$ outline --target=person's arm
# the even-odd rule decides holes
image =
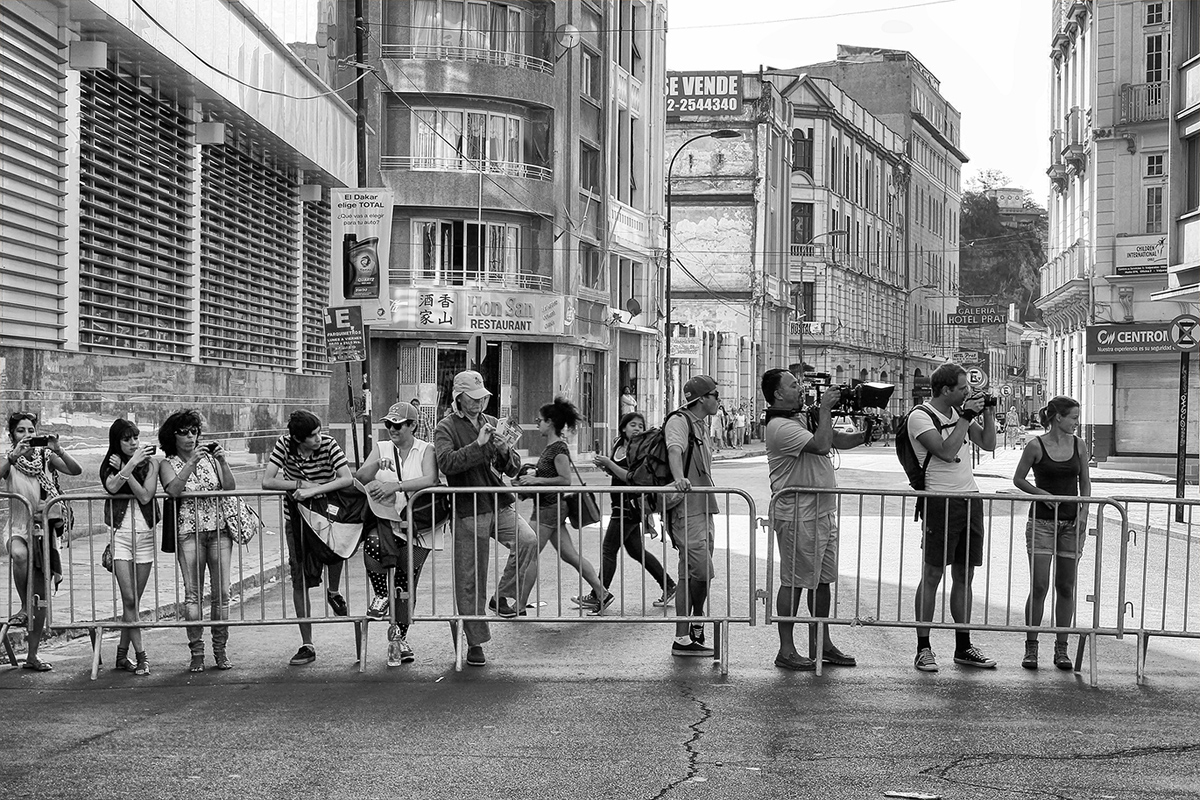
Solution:
[[[620,466],[610,457],[598,454],[594,458],[594,463],[612,476],[625,482],[628,478],[628,470]]]
[[[438,469],[447,475],[459,474],[489,463],[494,458],[496,449],[491,443],[491,438],[494,428],[490,429],[486,424],[482,426],[476,439],[462,447],[457,447],[450,430],[451,422],[444,421],[437,426],[434,436],[435,459]]]
[[[223,447],[218,444],[216,448],[210,454],[214,464],[220,490],[227,491],[236,489],[236,479],[226,459],[226,453]]]
[[[313,497],[333,492],[353,485],[354,479],[348,463],[342,463],[335,469],[336,478],[323,484],[317,484],[313,482],[306,482],[295,494],[295,500],[307,500]]]
[[[359,482],[365,486],[373,482],[380,467],[379,453],[378,448],[373,448],[363,465],[356,471],[354,476]]]
[[[930,419],[931,428],[920,433],[917,438],[921,445],[931,454],[940,460],[947,462],[954,462],[959,456],[959,451],[967,439],[971,421],[977,413],[983,402],[982,397],[969,399],[964,407],[965,414],[960,414],[949,436],[942,438],[935,423]]]
[[[302,488],[303,482],[298,479],[289,479],[280,473],[280,467],[273,461],[269,461],[266,466],[261,484],[261,487],[265,490],[290,492],[294,494]]]
[[[62,449],[58,435],[51,435],[48,450],[50,455],[49,462],[54,469],[63,474],[75,476],[82,474],[82,468],[75,459]]]
[[[183,464],[182,468],[177,472],[173,465],[165,458],[160,463],[160,480],[167,495],[173,498],[179,498],[185,490],[187,481],[194,472],[201,456],[202,451],[198,448],[193,451],[190,458]]]
[[[1039,460],[1038,445],[1037,441],[1031,441],[1025,447],[1021,455],[1013,476],[1013,482],[1016,487],[1029,494],[1049,495],[1049,493],[1030,482],[1027,477],[1029,471],[1035,463]]]
[[[140,504],[149,503],[153,498],[158,478],[158,474],[153,462],[144,448],[140,448],[129,461],[123,464],[115,454],[110,457],[103,484],[106,491],[112,495],[121,494],[125,489],[135,497]],[[149,459],[150,467],[145,478],[140,482],[133,477],[135,466]]]
[[[686,450],[692,447],[691,436],[691,422],[681,414],[669,418],[664,424],[663,429],[664,438],[667,443],[668,463],[675,488],[679,491],[688,491],[692,488],[691,480],[687,477],[684,462],[684,455]],[[682,426],[684,433],[681,441],[678,431]]]
[[[982,425],[971,425],[968,430],[971,441],[978,446],[985,450],[994,451],[996,446],[995,407],[988,406],[983,408],[982,417]]]

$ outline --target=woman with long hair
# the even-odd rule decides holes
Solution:
[[[547,440],[547,445],[540,458],[533,474],[517,477],[513,483],[522,486],[565,486],[571,484],[572,466],[568,445],[564,439],[564,432],[574,430],[580,418],[576,407],[568,400],[558,397],[551,403],[542,406],[539,411],[538,430]],[[531,521],[537,533],[539,553],[548,542],[553,544],[563,562],[576,569],[589,585],[598,601],[588,607],[591,614],[601,614],[616,598],[603,584],[590,562],[579,553],[569,533],[564,535],[566,524],[566,508],[560,501],[560,495],[547,493],[535,495],[534,515]]]
[[[1074,615],[1078,559],[1083,553],[1088,515],[1086,503],[1064,502],[1034,502],[1027,525],[1026,539],[1031,571],[1030,593],[1026,603],[1026,625],[1040,625],[1053,566],[1055,595],[1054,605],[1055,627],[1071,626]],[[1091,491],[1087,447],[1075,433],[1079,425],[1080,404],[1072,398],[1057,395],[1038,414],[1046,433],[1035,437],[1025,446],[1013,477],[1014,484],[1025,492],[1036,495],[1067,496],[1090,496]],[[1069,670],[1074,666],[1067,653],[1067,633],[1056,633],[1053,662],[1058,669]],[[1030,670],[1038,667],[1038,634],[1031,630],[1027,636],[1022,666]],[[1031,484],[1026,477],[1031,468],[1035,475]]]
[[[123,496],[105,500],[104,518],[109,527],[112,552],[112,570],[122,597],[122,621],[133,623],[140,620],[140,601],[153,568],[159,512],[154,497],[159,474],[153,459],[154,446],[140,444],[140,429],[127,419],[117,419],[110,425],[108,450],[100,464],[99,476],[106,493]],[[114,669],[129,671],[140,676],[150,675],[148,657],[143,647],[141,628],[121,628]],[[137,663],[131,663],[128,656],[132,644]],[[137,504],[133,509],[125,495],[134,495]]]
[[[643,546],[643,528],[649,528],[649,521],[644,518],[644,496],[628,493],[613,495],[613,510],[603,539],[602,550],[601,579],[606,589],[610,587],[615,575],[618,556],[623,546],[630,557],[645,569],[656,582],[663,593],[652,603],[656,607],[666,607],[674,597],[676,586],[655,555]],[[628,486],[628,448],[631,440],[645,431],[645,419],[640,412],[622,415],[618,424],[618,437],[613,441],[609,456],[598,454],[594,457],[594,464],[612,476],[612,486]],[[594,593],[580,599],[582,604],[594,606],[596,602]]]
[[[200,603],[206,569],[211,577],[211,620],[226,620],[229,614],[232,537],[223,527],[217,497],[179,499],[176,509],[176,557],[184,582],[184,614],[188,621],[202,620]],[[166,419],[158,431],[159,445],[165,456],[159,464],[159,478],[166,493],[177,500],[185,493],[224,491],[236,489],[236,482],[221,446],[216,441],[200,445],[203,425],[198,411],[188,409],[175,412]],[[227,656],[228,626],[214,625],[211,632],[213,655],[217,669],[226,670],[234,667]],[[203,627],[187,626],[187,632],[190,655],[189,672],[204,672]]]
[[[32,570],[34,592],[46,590],[47,572],[56,584],[61,580],[62,570],[57,547],[57,537],[66,533],[66,507],[61,502],[48,507],[48,503],[62,493],[56,474],[80,475],[83,469],[62,447],[57,435],[36,437],[38,415],[25,411],[10,413],[7,424],[11,449],[0,457],[0,478],[4,479],[7,491],[20,496],[29,504],[11,502],[6,544],[21,607],[8,621],[11,627],[27,627],[27,655],[24,668],[36,671],[52,670],[50,663],[38,658],[37,653],[46,618],[46,611],[35,604],[32,625],[29,620],[27,584]],[[45,563],[42,536],[49,536],[50,564]],[[27,540],[31,529],[33,541]],[[26,509],[32,509],[32,520]]]

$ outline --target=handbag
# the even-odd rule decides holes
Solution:
[[[101,564],[104,569],[111,573],[113,570],[113,563],[112,546],[110,542],[106,546],[102,554],[101,560]]]
[[[231,496],[221,497],[219,506],[225,529],[233,540],[241,545],[248,545],[258,533],[264,529],[265,525],[258,513],[241,497]]]
[[[594,493],[583,491],[562,496],[561,502],[565,504],[567,521],[572,527],[579,529],[600,522],[601,516],[598,502]],[[581,485],[586,485],[571,459],[571,465]]]
[[[176,549],[177,528],[178,522],[177,500],[168,497],[163,501],[160,550],[165,553],[175,553]]]
[[[450,518],[452,510],[452,495],[440,493],[431,493],[419,497],[412,507],[412,522],[419,536],[443,524]]]

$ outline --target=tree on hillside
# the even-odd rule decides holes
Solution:
[[[993,170],[980,172],[963,195],[960,222],[960,294],[982,301],[1016,305],[1021,321],[1040,321],[1040,314],[1033,304],[1040,294],[1040,268],[1045,262],[1045,244],[1047,236],[1047,222],[1044,212],[1014,216],[1011,209],[1002,210],[995,199],[987,194],[988,190],[1007,187],[1007,181],[1003,174]],[[1042,212],[1026,195],[1021,206],[1026,211]]]

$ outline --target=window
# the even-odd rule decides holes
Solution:
[[[580,145],[580,162],[579,166],[580,174],[580,189],[595,194],[599,194],[600,156],[599,150],[581,140]]]
[[[594,289],[603,289],[603,273],[601,269],[600,251],[597,247],[586,242],[580,242],[579,247],[580,271],[580,281],[583,286]]]
[[[814,208],[812,203],[792,203],[792,224],[791,243],[795,245],[801,245],[809,243],[813,238],[813,212]]]
[[[811,175],[813,167],[813,143],[811,129],[806,132],[796,128],[792,133],[792,170],[805,172]]]
[[[802,320],[811,320],[815,319],[815,282],[807,281],[802,284],[800,311]]]
[[[412,169],[420,169],[473,171],[480,168],[530,177],[542,177],[536,168],[526,164],[523,155],[526,122],[522,118],[509,115],[452,109],[443,110],[416,108],[413,112],[413,136]]]
[[[1156,154],[1152,155],[1148,155],[1146,159],[1146,176],[1151,177],[1163,176],[1164,172],[1163,170],[1164,156],[1161,154]]]
[[[1163,187],[1159,186],[1146,187],[1146,233],[1161,233],[1163,229]]]
[[[581,92],[587,97],[599,101],[601,90],[601,77],[600,56],[587,48],[581,48],[582,56],[582,67]]]
[[[413,224],[415,257],[412,279],[416,282],[431,282],[455,285],[492,284],[524,288],[518,279],[521,270],[520,231],[518,226],[504,223],[455,220],[417,220]]]
[[[518,60],[510,57],[524,53],[524,30],[521,10],[507,4],[457,0],[416,0],[413,5],[413,55],[418,58],[462,58],[500,64],[515,64]]]
[[[1155,83],[1163,81],[1164,57],[1164,34],[1155,34],[1146,37],[1145,74],[1145,82],[1150,83]]]
[[[1200,136],[1190,136],[1185,141],[1186,177],[1186,203],[1185,212],[1196,211],[1200,206]]]
[[[1164,22],[1164,2],[1147,2],[1145,8],[1146,14],[1145,25],[1151,25],[1160,24]]]

